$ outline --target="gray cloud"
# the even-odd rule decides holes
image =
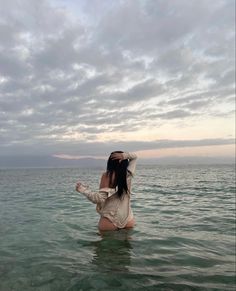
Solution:
[[[234,63],[234,1],[230,0],[199,0],[161,1],[157,0],[139,1],[87,1],[82,4],[73,3],[79,7],[74,12],[68,1],[64,2],[64,6],[55,1],[46,0],[40,1],[6,1],[0,0],[1,9],[0,16],[0,148],[4,154],[11,153],[11,147],[20,151],[27,145],[38,145],[40,141],[45,144],[45,153],[48,147],[61,148],[68,142],[61,143],[58,137],[72,133],[82,133],[87,142],[96,140],[98,133],[107,133],[118,130],[125,132],[139,130],[144,124],[156,126],[174,120],[184,119],[187,123],[189,117],[195,115],[208,118],[231,114],[234,101],[235,72]],[[226,109],[219,110],[221,104],[222,109],[226,104]]]
[[[190,116],[191,116],[191,112],[184,110],[178,109],[180,110],[175,110],[159,114],[156,114],[156,118],[157,117],[164,119],[169,119],[184,118]]]

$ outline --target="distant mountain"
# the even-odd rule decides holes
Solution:
[[[211,157],[193,156],[189,156],[183,157],[185,156],[180,157],[174,156],[169,156],[171,157],[167,157],[148,159],[140,159],[139,162],[141,164],[146,164],[150,165],[157,164],[169,165],[171,164],[175,165],[194,164],[235,164],[235,157],[227,157],[229,156],[221,157]]]
[[[88,158],[74,159],[76,160],[68,159],[63,159],[55,157],[49,156],[15,156],[1,157],[0,155],[0,168],[18,168],[18,167],[22,168],[29,167],[46,167],[46,168],[50,167],[61,168],[59,167],[92,168],[105,168],[106,166],[106,161],[102,159]]]
[[[106,169],[106,160],[104,159],[88,158],[74,159],[64,159],[56,157],[48,156],[9,156],[5,157],[0,155],[0,168],[45,168],[61,168],[65,167],[72,168],[97,168]],[[199,156],[191,157],[178,157],[173,156],[173,157],[156,158],[144,159],[138,158],[138,165],[169,165],[200,164],[234,164],[235,162],[234,157],[197,157]]]

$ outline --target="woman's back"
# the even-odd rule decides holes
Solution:
[[[107,170],[104,174],[103,172],[100,183],[99,192],[92,193],[90,190],[85,188],[79,183],[77,190],[86,196],[90,200],[97,205],[96,209],[101,216],[99,223],[99,229],[104,230],[110,230],[128,227],[133,227],[134,221],[133,214],[130,205],[130,195],[131,179],[135,171],[135,168],[137,156],[131,153],[127,153],[115,152],[110,155],[108,162]]]

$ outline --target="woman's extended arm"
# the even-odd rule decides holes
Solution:
[[[104,191],[94,192],[92,192],[89,188],[84,186],[79,182],[76,185],[76,191],[79,192],[89,199],[89,200],[95,204],[102,203],[107,199],[108,195],[108,193]]]

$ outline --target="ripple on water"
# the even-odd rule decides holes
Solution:
[[[111,232],[99,233],[97,227],[98,216],[95,211],[95,206],[74,191],[74,184],[78,178],[88,182],[96,190],[101,170],[60,169],[6,170],[0,172],[0,290],[6,291],[15,290],[64,290],[166,290],[235,290],[235,189],[234,168],[229,166],[210,166],[160,167],[152,166],[148,167],[140,166],[137,171],[133,187],[132,203],[136,221],[135,229]]]

